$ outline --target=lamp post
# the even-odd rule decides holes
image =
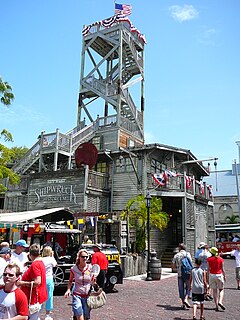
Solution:
[[[148,192],[145,198],[147,210],[147,230],[148,246],[147,263],[147,276],[146,281],[150,281],[152,280],[150,268],[150,214],[151,200],[152,198]]]

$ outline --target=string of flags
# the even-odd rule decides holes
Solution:
[[[157,185],[162,186],[166,186],[167,182],[169,179],[170,178],[174,178],[182,175],[166,169],[166,170],[163,171],[163,173],[159,173],[151,174],[154,181]],[[204,195],[205,191],[204,184],[200,181],[197,180],[193,177],[186,175],[185,178],[186,187],[187,189],[191,189],[193,184],[193,180],[197,184],[199,189],[199,193],[202,195]],[[212,186],[207,184],[206,186],[208,190],[210,198],[211,196],[212,198]]]

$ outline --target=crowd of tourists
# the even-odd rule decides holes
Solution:
[[[16,248],[12,251],[7,242],[0,243],[0,319],[36,320],[40,320],[40,314],[43,310],[45,303],[45,320],[52,320],[54,283],[53,278],[53,268],[58,264],[55,259],[53,250],[51,246],[44,246],[42,253],[39,244],[33,244],[29,247],[25,240],[21,239],[16,242]],[[97,287],[99,283],[103,288],[105,281],[105,275],[108,265],[108,261],[105,255],[101,252],[101,248],[97,244],[94,248],[93,260],[94,264],[87,264],[89,257],[88,253],[84,248],[78,251],[76,262],[71,268],[67,291],[64,296],[67,298],[71,295],[73,300],[72,309],[75,320],[86,320],[90,319],[90,310],[87,304],[87,300],[90,291]],[[25,251],[28,247],[28,253]]]
[[[174,268],[177,268],[178,276],[178,286],[179,296],[181,300],[181,308],[186,309],[190,308],[189,298],[191,297],[193,309],[193,320],[197,318],[197,309],[200,308],[200,320],[204,320],[204,301],[212,300],[214,303],[216,313],[220,310],[224,311],[226,309],[223,302],[224,296],[224,284],[226,280],[226,274],[224,268],[224,261],[222,257],[224,255],[230,255],[235,257],[236,266],[235,268],[237,285],[237,289],[240,290],[240,244],[237,244],[235,249],[231,251],[223,253],[219,253],[217,247],[212,247],[209,249],[207,244],[202,241],[199,245],[194,257],[194,264],[191,255],[186,249],[185,244],[181,243],[178,248],[179,252],[174,255],[172,263]]]

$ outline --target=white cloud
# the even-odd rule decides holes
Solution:
[[[204,29],[200,36],[198,37],[198,41],[202,44],[207,46],[214,45],[215,45],[215,37],[217,34],[217,32],[214,28],[210,28],[204,27]]]
[[[48,122],[48,119],[42,114],[32,109],[32,108],[20,105],[18,106],[12,106],[8,108],[0,108],[1,123],[3,126],[3,122],[6,126],[6,124],[17,124],[26,122],[35,123],[44,123]]]
[[[181,22],[196,19],[198,16],[198,11],[191,5],[187,5],[185,4],[184,6],[174,5],[170,7],[169,8],[172,17],[177,21],[181,23]]]

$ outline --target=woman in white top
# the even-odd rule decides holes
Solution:
[[[46,246],[43,250],[42,255],[42,260],[45,266],[46,270],[46,280],[48,295],[48,299],[46,302],[46,315],[45,320],[52,320],[52,318],[50,315],[52,309],[53,311],[53,293],[54,289],[53,272],[53,266],[54,268],[57,264],[56,260],[55,260],[53,251],[51,247],[50,246]]]

